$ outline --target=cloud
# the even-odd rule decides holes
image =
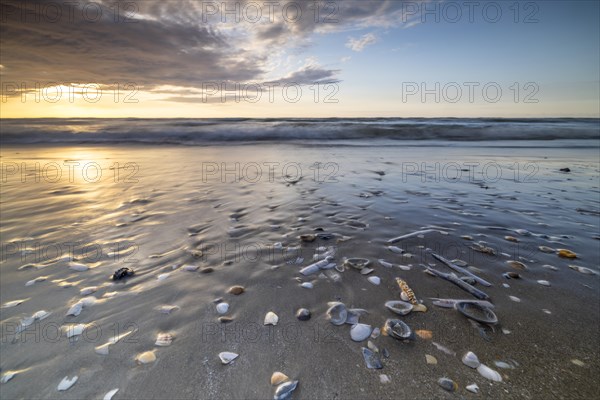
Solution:
[[[347,47],[356,52],[360,52],[366,47],[372,44],[376,43],[377,39],[373,33],[369,33],[362,36],[358,39],[350,38],[346,44],[346,48]]]
[[[27,89],[51,84],[92,83],[107,85],[131,83],[146,91],[163,86],[200,88],[204,82],[292,82],[307,84],[340,81],[336,77],[340,71],[317,65],[307,65],[296,70],[280,62],[291,54],[310,53],[313,35],[378,27],[396,26],[410,20],[397,0],[349,0],[319,3],[319,14],[315,17],[314,2],[280,0],[269,21],[264,8],[262,21],[253,22],[244,17],[248,15],[244,7],[263,2],[231,0],[208,2],[188,0],[168,1],[137,1],[121,3],[118,14],[113,0],[103,0],[71,2],[49,2],[60,7],[61,17],[52,21],[53,13],[48,13],[45,0],[3,0],[0,27],[0,42],[2,49],[2,81],[24,84]],[[350,42],[354,51],[360,51],[376,39],[370,34]],[[241,19],[236,20],[236,16],[222,13],[226,9],[235,9],[236,3],[241,9]],[[207,12],[207,4],[217,5],[221,10],[215,13]],[[101,15],[95,18],[98,7]],[[328,3],[333,9],[323,8]]]

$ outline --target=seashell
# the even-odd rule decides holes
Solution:
[[[519,270],[527,270],[528,268],[525,264],[519,261],[514,260],[510,260],[505,262],[510,265],[513,268]]]
[[[416,329],[415,334],[422,339],[427,340],[431,340],[433,335],[432,336],[432,331],[428,330],[417,330]]]
[[[301,287],[308,289],[311,289],[315,286],[311,283],[309,282],[305,282],[301,284]]]
[[[402,270],[407,271],[411,270],[412,268],[411,266],[412,264],[408,265],[397,265],[398,268]]]
[[[230,317],[225,317],[223,316],[218,318],[218,321],[222,323],[228,323],[233,321],[234,319]]]
[[[558,268],[554,266],[546,264],[541,266],[544,268],[549,269],[553,271],[558,271]]]
[[[373,342],[369,340],[367,343],[367,348],[372,351],[378,354],[379,350],[375,344]]]
[[[354,325],[353,325],[350,331],[350,334],[353,341],[360,342],[366,340],[370,335],[372,331],[372,329],[370,325],[358,323]]]
[[[347,311],[347,318],[345,322],[347,324],[354,325],[360,322],[359,321],[360,316],[367,313],[367,311],[363,309],[350,309],[348,310]]]
[[[551,286],[550,282],[546,280],[538,280],[537,283],[544,286],[549,286],[547,287]]]
[[[138,364],[147,364],[152,363],[156,360],[156,356],[153,351],[147,351],[137,355],[135,359]]]
[[[403,254],[405,251],[402,249],[396,246],[387,246],[387,249],[392,252],[398,254]]]
[[[273,326],[277,325],[279,319],[277,315],[274,312],[270,311],[266,314],[264,321],[264,325],[273,325]]]
[[[509,296],[509,299],[515,302],[521,302],[521,299],[515,296]]]
[[[216,309],[219,314],[226,314],[229,309],[229,304],[224,302],[223,302],[216,305]]]
[[[531,234],[530,232],[524,229],[519,229],[515,230],[516,233],[523,236],[530,236]]]
[[[135,271],[129,268],[124,267],[117,270],[116,270],[112,276],[112,280],[120,280],[134,275]]]
[[[408,296],[405,292],[401,292],[400,296],[401,300],[407,302],[409,301],[409,297]]]
[[[427,312],[427,307],[423,304],[416,304],[415,306],[414,304],[412,311],[415,312]]]
[[[447,391],[452,392],[456,391],[458,389],[458,385],[453,381],[451,379],[447,378],[443,377],[445,378],[439,378],[438,383],[443,389]]]
[[[379,357],[377,354],[367,348],[363,347],[362,348],[362,352],[367,368],[372,369],[379,369],[383,368],[383,366]]]
[[[498,368],[507,369],[514,369],[515,367],[516,366],[503,361],[494,361],[494,363]]]
[[[235,295],[239,295],[243,293],[244,293],[245,289],[243,286],[236,285],[229,288],[228,293]]]
[[[183,271],[194,272],[198,270],[200,266],[187,264],[185,266],[184,264],[181,268]]]
[[[385,384],[391,383],[391,380],[388,375],[384,374],[381,374],[379,375],[380,379],[380,383]]]
[[[367,280],[374,285],[380,285],[381,281],[382,280],[378,277],[376,276],[372,276],[367,279]]]
[[[399,315],[406,315],[411,312],[414,306],[411,304],[407,302],[403,301],[388,301],[385,303],[385,307],[389,309],[391,311]]]
[[[170,273],[162,273],[157,276],[157,279],[160,281],[167,279],[170,275]]]
[[[576,365],[580,367],[586,366],[584,365],[586,364],[582,361],[578,359],[572,359],[571,362]]]
[[[24,299],[22,300],[16,300],[8,302],[4,304],[3,304],[1,308],[9,308],[14,307],[30,299]]]
[[[512,236],[505,236],[504,239],[511,242],[518,242],[520,241],[516,238]]]
[[[3,384],[7,383],[9,381],[20,372],[18,371],[6,371],[2,376],[0,379],[0,382]]]
[[[34,313],[31,318],[32,318],[35,320],[40,321],[48,317],[51,313],[44,310],[41,310]]]
[[[289,381],[289,377],[286,375],[280,372],[274,372],[271,377],[271,385],[273,385],[275,386],[287,381]]]
[[[586,267],[583,267],[575,265],[569,265],[569,268],[581,273],[586,274],[594,275],[598,274],[598,272]]]
[[[69,265],[69,269],[81,272],[88,270],[89,268],[88,266],[80,263],[70,262]]]
[[[274,400],[284,400],[288,399],[291,395],[291,394],[296,388],[298,384],[298,383],[297,379],[296,381],[290,381],[280,384],[277,388],[275,392]]]
[[[502,382],[502,378],[500,374],[496,371],[490,368],[483,364],[480,364],[477,368],[477,370],[479,374],[487,379],[498,382]]]
[[[107,392],[103,398],[103,400],[111,400],[112,398],[119,390],[118,388],[114,389],[110,390],[112,391]]]
[[[429,365],[437,365],[437,360],[434,356],[428,355],[426,353],[425,357],[426,359],[426,363]]]
[[[460,237],[465,240],[473,240],[473,237],[468,235],[461,235]]]
[[[226,365],[230,363],[234,360],[239,356],[239,354],[231,352],[222,352],[218,355],[222,363],[222,364]]]
[[[108,355],[109,353],[109,347],[112,343],[109,342],[102,345],[98,346],[95,347],[95,351],[97,354],[104,355]]]
[[[81,312],[83,308],[83,303],[80,301],[71,306],[67,312],[67,316],[71,315],[74,316],[78,316]]]
[[[399,286],[401,290],[405,295],[407,300],[404,301],[410,301],[410,303],[414,305],[418,304],[418,302],[413,292],[405,281],[399,278],[396,278],[396,282]]]
[[[511,271],[503,274],[504,277],[508,279],[519,279],[521,278],[520,274],[517,273],[513,271]]]
[[[370,264],[370,260],[362,258],[349,258],[344,261],[344,266],[351,267],[358,270],[361,270],[366,267]]]
[[[326,313],[329,320],[332,324],[337,326],[341,325],[345,323],[348,315],[346,307],[343,303],[335,302],[329,308]]]
[[[159,333],[156,340],[155,345],[158,346],[163,347],[171,345],[174,336],[168,333]]]
[[[91,287],[87,287],[80,290],[80,295],[85,296],[86,296],[95,292],[99,289],[98,288],[97,286],[89,286]]]
[[[86,296],[79,301],[85,309],[85,307],[90,307],[97,303],[98,301],[98,299],[96,297],[92,296]]]
[[[547,246],[539,246],[538,249],[543,252],[546,253],[554,253],[555,251],[556,250]]]
[[[467,386],[466,385],[466,390],[467,390],[473,393],[477,394],[479,390],[478,384],[474,383]]]
[[[78,376],[74,376],[73,378],[69,379],[66,375],[61,381],[57,387],[58,392],[59,391],[65,391],[72,387],[76,382],[78,380]]]
[[[462,260],[458,259],[453,259],[455,260],[451,260],[452,263],[458,266],[462,267],[466,267],[468,264],[468,263]]]
[[[387,319],[382,330],[384,334],[390,336],[399,340],[410,340],[414,339],[414,335],[412,331],[409,326],[402,321],[397,319]]]
[[[471,368],[476,369],[481,364],[478,358],[473,352],[469,351],[462,358],[462,363]]]
[[[77,324],[75,325],[70,325],[66,328],[66,332],[67,338],[72,338],[70,337],[81,335],[83,332],[86,326],[85,324]]]
[[[573,259],[577,258],[577,254],[567,249],[557,249],[557,255],[560,257],[564,258]]]
[[[364,268],[359,272],[363,275],[367,275],[374,271],[374,269],[368,268]]]
[[[49,277],[45,276],[42,276],[44,277],[38,277],[32,280],[26,282],[25,286],[31,286],[38,282],[46,281],[45,280]]]
[[[304,308],[300,308],[296,313],[296,318],[301,321],[306,321],[310,319],[311,317],[311,313],[308,309]]]
[[[380,335],[380,328],[376,327],[377,328],[374,328],[371,334],[371,338],[374,339],[378,338]]]
[[[460,312],[467,317],[476,321],[488,324],[493,325],[498,323],[498,319],[494,312],[489,308],[482,305],[478,303],[474,303],[467,301],[457,302],[455,308]]]
[[[392,268],[393,266],[393,264],[386,261],[382,259],[379,259],[378,261],[380,265],[381,265],[387,268]]]

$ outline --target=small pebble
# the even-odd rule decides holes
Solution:
[[[310,282],[305,282],[301,284],[301,287],[308,289],[311,289],[315,286]]]
[[[391,381],[388,375],[382,374],[378,377],[380,377],[380,383],[385,384],[387,384],[391,382]]]
[[[228,293],[235,295],[239,295],[243,293],[244,293],[245,290],[244,287],[237,285],[236,285],[229,288]]]
[[[302,321],[306,321],[310,319],[311,317],[311,313],[308,309],[304,308],[301,308],[296,312],[296,316],[298,320]]]

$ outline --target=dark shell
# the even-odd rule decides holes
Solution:
[[[114,280],[118,280],[131,276],[135,274],[134,270],[125,267],[119,269],[115,271],[111,278]]]
[[[402,321],[398,319],[388,319],[385,323],[383,330],[387,335],[400,340],[410,340],[414,339],[414,334],[409,326]]]
[[[370,350],[370,349],[362,347],[362,353],[366,364],[368,369],[379,369],[383,368],[383,366],[380,359],[377,354]]]
[[[469,318],[479,322],[494,325],[498,323],[498,319],[494,312],[489,308],[481,305],[477,303],[467,302],[457,302],[456,305],[456,309],[464,315]]]
[[[311,317],[311,313],[308,309],[304,308],[301,308],[296,312],[296,316],[298,320],[302,321],[306,321],[310,319]]]

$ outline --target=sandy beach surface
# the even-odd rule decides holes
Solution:
[[[336,145],[266,144],[194,146],[2,146],[0,305],[1,399],[101,399],[112,389],[119,389],[112,399],[272,399],[277,387],[270,384],[271,375],[279,370],[298,383],[292,399],[531,398],[591,399],[600,396],[599,322],[600,204],[598,141],[548,147],[534,144],[515,147],[468,144],[450,146],[391,144]],[[499,322],[493,327],[475,323],[456,310],[435,306],[431,298],[476,299],[454,284],[424,272],[426,265],[445,273],[453,271],[431,256],[431,251],[461,264],[493,286],[473,285],[489,295]],[[328,301],[364,310],[359,323],[381,328],[388,318],[398,318],[419,334],[407,343],[385,335],[369,339],[378,351],[382,369],[368,369],[361,353],[368,341],[352,341],[350,324],[335,326],[327,318]],[[384,306],[386,301],[402,299],[396,277],[405,281],[428,310],[399,317]],[[460,360],[468,350],[501,376],[502,382],[489,380]],[[305,276],[299,272],[327,250],[336,266]],[[366,275],[344,263],[347,258],[367,258],[373,271]],[[135,270],[134,276],[113,282],[111,275],[123,266]],[[458,384],[455,393],[444,390],[437,382],[445,376]],[[426,228],[432,231],[390,244],[390,239]],[[219,360],[220,352],[234,352],[240,356],[226,366]],[[65,376],[79,378],[67,391],[56,390]],[[169,346],[154,345],[160,333],[169,333],[173,339]],[[294,316],[299,307],[311,310],[311,319],[302,322]],[[278,316],[277,326],[262,324],[269,310]],[[144,365],[135,359],[149,350],[156,359]],[[68,328],[83,323],[81,334],[67,338]],[[217,312],[217,299],[230,305],[223,315]],[[576,253],[576,258],[559,257],[559,248]],[[244,286],[240,295],[227,292],[232,285]],[[65,315],[76,304],[82,305],[79,315]],[[480,389],[476,395],[465,388],[474,382]],[[521,279],[506,279],[506,272],[517,272]]]

